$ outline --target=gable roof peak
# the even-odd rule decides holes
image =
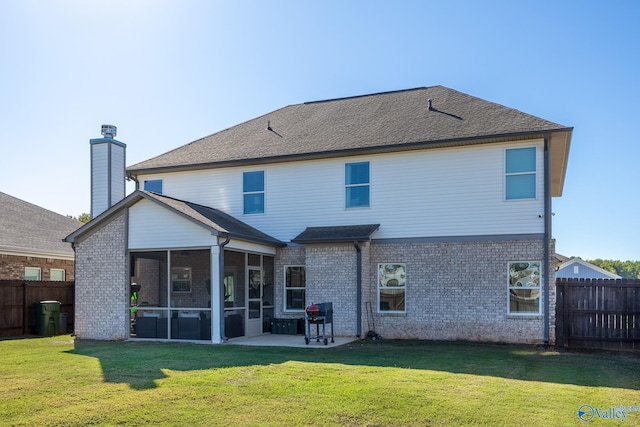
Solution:
[[[334,98],[312,101],[304,102],[303,105],[307,105],[339,101],[362,98],[373,97],[384,95],[399,94],[399,93],[415,91],[428,89],[429,87],[418,87],[414,88],[396,90],[377,92],[378,93],[365,94]],[[444,87],[443,86],[431,86],[430,88],[440,87]]]

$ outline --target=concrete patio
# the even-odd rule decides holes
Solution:
[[[259,336],[247,338],[244,337],[231,339],[226,343],[229,345],[264,346],[289,347],[312,348],[333,348],[358,340],[356,337],[334,337],[334,342],[332,343],[330,338],[328,338],[328,342],[325,346],[322,341],[318,342],[315,339],[311,340],[309,344],[305,344],[305,335],[264,334]]]

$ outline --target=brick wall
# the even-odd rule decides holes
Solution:
[[[354,336],[356,332],[356,268],[357,252],[352,244],[328,244],[326,245],[307,245],[306,250],[306,274],[307,284],[306,299],[308,303],[332,302],[334,312],[333,323],[335,335],[343,335]]]
[[[129,321],[129,278],[128,261],[126,253],[125,230],[125,214],[123,213],[100,229],[91,234],[83,241],[78,244],[76,250],[77,273],[76,277],[75,322],[75,333],[77,338],[82,339],[117,340],[128,339],[130,330]]]
[[[41,281],[50,281],[50,269],[63,269],[65,272],[65,281],[74,281],[74,262],[71,260],[65,260],[53,258],[44,258],[12,255],[0,254],[0,280],[24,280],[25,276],[25,267],[35,267],[41,269]]]
[[[366,308],[371,308],[376,331],[384,338],[405,338],[538,343],[544,340],[542,315],[532,316],[508,315],[507,262],[512,261],[543,261],[544,243],[540,241],[464,242],[397,244],[362,243],[362,337],[371,326]],[[125,240],[125,218],[123,214],[92,234],[77,246],[76,309],[76,336],[87,339],[126,339],[129,335],[128,313],[129,297],[129,274]],[[357,329],[356,286],[357,252],[352,243],[293,246],[279,249],[275,262],[276,317],[302,317],[305,313],[283,313],[284,265],[306,265],[306,304],[332,302],[334,306],[334,327],[336,336],[355,336]],[[406,313],[377,313],[377,280],[379,263],[406,263]],[[551,285],[549,315],[550,324],[549,339],[554,340],[555,287]],[[224,255],[228,265],[232,264],[234,254],[230,252]],[[553,262],[550,262],[550,283],[553,283]],[[555,253],[552,242],[550,257]]]
[[[544,341],[542,315],[532,316],[508,315],[507,262],[512,261],[543,261],[545,244],[541,241],[503,241],[495,242],[419,243],[411,244],[362,244],[362,337],[375,325],[376,332],[384,338],[403,338],[538,343]],[[356,335],[356,280],[357,252],[352,244],[320,244],[280,249],[276,261],[276,317],[299,317],[304,314],[283,313],[282,304],[284,292],[284,265],[305,265],[307,281],[306,304],[329,301],[334,303],[334,326],[336,335],[352,336]],[[378,313],[377,280],[379,263],[406,263],[406,313]],[[550,286],[549,339],[554,342],[555,286]],[[550,267],[550,283],[554,283],[552,261]],[[550,257],[555,252],[552,242]],[[367,307],[374,318],[368,316]]]
[[[508,315],[507,261],[543,261],[543,241],[508,241],[504,242],[481,242],[372,245],[370,269],[371,305],[376,308],[377,263],[406,263],[406,314],[375,314],[376,331],[385,338],[408,338],[535,343],[544,341],[542,316],[528,316]],[[555,309],[555,288],[551,286],[550,319]],[[554,339],[554,323],[550,324],[550,340]]]
[[[276,302],[275,309],[275,318],[299,318],[304,316],[304,312],[300,313],[284,313],[284,283],[285,279],[284,275],[284,271],[285,266],[300,265],[305,265],[305,249],[301,246],[288,246],[290,247],[278,248],[275,260],[275,298]],[[307,297],[307,304],[309,301]]]

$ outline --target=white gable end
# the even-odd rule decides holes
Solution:
[[[155,249],[189,247],[205,247],[217,244],[216,236],[213,236],[209,230],[149,200],[143,199],[129,209],[129,224],[128,241],[129,249]]]

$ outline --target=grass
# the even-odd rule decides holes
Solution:
[[[69,336],[0,341],[0,425],[174,425],[335,426],[514,425],[579,425],[578,408],[584,404],[606,409],[616,406],[640,407],[640,355],[607,352],[573,353],[529,346],[419,341],[362,341],[332,349],[220,346],[174,343],[128,342],[76,342]],[[640,412],[627,411],[624,425],[640,425]],[[620,420],[595,418],[590,424],[615,426]]]

